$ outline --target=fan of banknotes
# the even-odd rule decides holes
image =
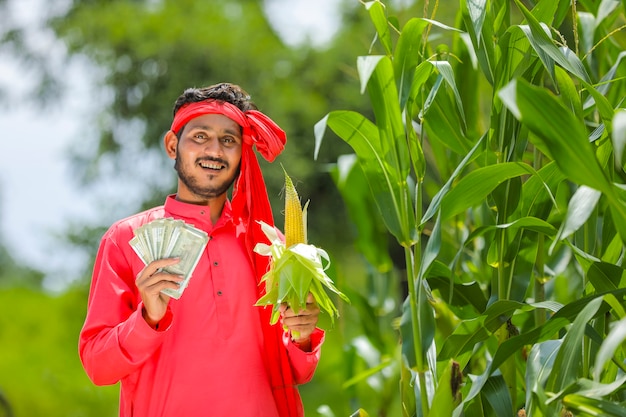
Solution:
[[[145,224],[134,230],[134,236],[129,243],[140,258],[146,265],[155,260],[176,257],[180,257],[180,262],[162,269],[163,272],[179,275],[185,277],[178,289],[163,289],[163,293],[178,300],[187,286],[194,270],[208,242],[208,234],[180,220],[176,220],[172,218],[161,218]]]

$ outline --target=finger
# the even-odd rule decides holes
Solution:
[[[293,316],[297,317],[302,316],[306,316],[317,315],[320,313],[320,309],[318,305],[314,303],[310,303],[312,304],[307,304],[305,309],[300,310],[296,315],[294,312]]]
[[[295,316],[283,317],[283,324],[290,327],[295,326],[307,325],[316,324],[318,320],[318,315],[314,314],[308,315],[301,315]]]
[[[147,290],[152,290],[152,292],[157,292],[165,288],[170,288],[175,290],[179,289],[181,283],[184,279],[184,276],[160,272],[150,277],[150,279],[145,281],[142,287]]]
[[[181,260],[178,258],[168,258],[156,260],[150,263],[144,267],[137,276],[136,281],[143,281],[148,279],[160,272],[165,267],[173,265],[179,262]]]
[[[295,324],[293,323],[289,324],[283,323],[284,326],[295,336],[299,339],[306,339],[312,334],[316,327],[316,323],[312,322],[313,323],[303,323]]]
[[[152,275],[169,266],[174,265],[180,262],[180,258],[176,257],[170,258],[159,259],[152,262],[146,266],[146,272],[148,272]]]

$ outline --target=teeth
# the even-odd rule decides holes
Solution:
[[[219,164],[211,163],[207,162],[203,162],[199,164],[204,168],[212,169],[216,169],[218,170],[222,168],[223,167]]]

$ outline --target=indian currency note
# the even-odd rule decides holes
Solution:
[[[183,280],[177,290],[166,289],[162,292],[176,299],[180,298],[188,284],[194,270],[201,257],[208,242],[208,234],[182,221],[170,218],[153,220],[139,227],[134,231],[135,235],[129,242],[134,250],[142,261],[147,264],[157,259],[176,257],[180,258],[180,263],[161,269],[165,272],[183,276]]]

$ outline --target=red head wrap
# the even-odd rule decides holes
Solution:
[[[286,142],[286,136],[284,131],[272,120],[260,111],[254,110],[242,111],[237,107],[229,103],[216,100],[208,100],[206,101],[196,102],[185,105],[179,109],[174,118],[171,129],[175,134],[181,129],[191,120],[199,116],[207,114],[221,114],[228,117],[237,123],[242,127],[244,143],[248,145],[255,145],[260,154],[271,163],[283,149]]]

